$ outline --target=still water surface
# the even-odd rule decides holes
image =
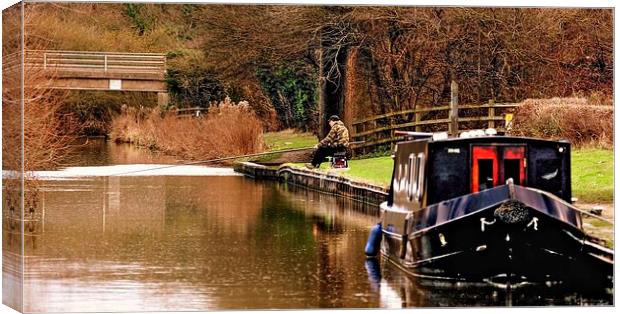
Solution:
[[[386,261],[366,261],[363,251],[369,229],[376,221],[377,207],[272,182],[261,182],[215,169],[212,176],[208,171],[192,176],[187,173],[156,175],[109,176],[96,171],[92,176],[52,176],[43,179],[40,200],[40,219],[26,226],[24,274],[24,310],[30,312],[207,310],[244,309],[369,308],[390,308],[427,306],[605,304],[612,302],[609,295],[586,296],[557,289],[532,287],[509,292],[489,287],[463,287],[448,283],[423,283],[410,278]],[[79,166],[97,165],[171,162],[130,147],[97,143],[85,150]],[[15,248],[15,235],[4,232],[4,251]]]

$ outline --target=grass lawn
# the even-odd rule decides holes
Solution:
[[[572,188],[573,196],[579,198],[579,201],[597,203],[595,202],[605,203],[613,201],[613,171],[614,167],[613,150],[592,149],[573,150],[571,157],[572,167]]]
[[[300,133],[289,129],[290,130],[286,130],[278,132],[272,132],[264,133],[263,136],[264,141],[267,146],[269,151],[272,151],[298,148],[311,147],[318,143],[318,139],[314,134],[310,133]]]
[[[350,170],[345,172],[345,176],[353,178],[362,178],[369,183],[377,184],[382,186],[389,187],[392,173],[393,163],[392,157],[387,156],[382,157],[378,157],[367,159],[351,160],[349,163]]]
[[[393,162],[392,158],[388,156],[379,157],[364,159],[355,159],[349,161],[349,169],[345,171],[339,170],[331,170],[329,162],[325,162],[321,164],[320,170],[327,172],[338,173],[345,177],[372,184],[387,187],[389,187],[392,172]],[[304,163],[293,163],[292,165],[299,167],[304,167]]]

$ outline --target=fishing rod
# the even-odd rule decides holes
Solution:
[[[217,158],[213,159],[183,163],[152,168],[132,171],[114,174],[109,176],[117,176],[136,173],[148,171],[164,169],[181,166],[209,163],[246,158],[263,156],[273,154],[292,152],[305,150],[314,149],[314,146],[310,147],[306,147],[291,149],[265,152],[234,156]],[[580,209],[573,206],[576,210],[582,214],[613,224],[614,222],[610,220],[588,212]],[[360,144],[366,141],[358,141],[356,142],[352,142],[349,144]]]
[[[282,153],[292,152],[312,149],[315,147],[304,147],[302,148],[297,148],[293,149],[281,150],[250,154],[234,156],[217,158],[213,159],[189,162],[183,163],[152,168],[119,173],[113,174],[109,176],[117,176],[135,173],[156,170],[165,169],[174,167],[192,165],[217,162],[244,158],[257,157],[267,155]]]
[[[265,152],[234,156],[211,159],[207,160],[197,161],[158,167],[138,170],[120,173],[109,175],[112,176],[117,176],[135,173],[156,170],[164,169],[181,166],[200,164],[207,163],[211,163],[223,161],[239,159],[243,158],[256,157],[267,155],[299,151],[313,149],[316,147],[312,146],[310,147],[306,147],[274,151]],[[348,144],[353,145],[364,143],[366,141],[356,141]]]

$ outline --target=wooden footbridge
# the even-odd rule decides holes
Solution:
[[[94,52],[88,51],[25,50],[24,55],[24,66],[42,69],[49,75],[48,88],[70,90],[96,90],[119,91],[135,91],[158,92],[158,104],[167,104],[168,98],[165,80],[166,66],[166,58],[165,54],[149,53]]]

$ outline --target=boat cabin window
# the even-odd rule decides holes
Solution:
[[[418,166],[418,162],[417,158],[414,154],[410,154],[408,159],[408,163],[410,171],[409,172],[408,183],[407,187],[408,187],[407,191],[408,199],[411,201],[414,197],[414,196],[417,192],[417,182],[418,172],[417,174]]]
[[[537,183],[538,188],[558,194],[561,194],[562,190],[562,181],[563,177],[560,172],[561,166],[561,161],[558,159],[540,159],[536,161]]]
[[[424,153],[419,153],[418,156],[419,161],[418,164],[419,169],[418,174],[418,178],[416,199],[418,202],[421,198],[423,194],[424,190],[424,179],[425,171],[424,173],[425,165],[425,157]]]
[[[409,173],[407,189],[407,194],[409,201],[419,201],[423,193],[424,171],[425,161],[425,157],[424,153],[420,153],[416,154],[413,153],[409,155],[408,163]]]
[[[478,159],[478,190],[480,191],[485,190],[494,186],[494,180],[493,176],[494,172],[493,165],[493,159]]]
[[[525,185],[525,146],[488,146],[473,146],[472,151],[472,167],[471,190],[473,192],[482,191],[505,183],[511,177],[515,184]]]
[[[397,191],[401,191],[406,185],[408,178],[409,165],[407,164],[401,163],[400,165],[399,163],[397,175],[395,178],[395,188]]]

